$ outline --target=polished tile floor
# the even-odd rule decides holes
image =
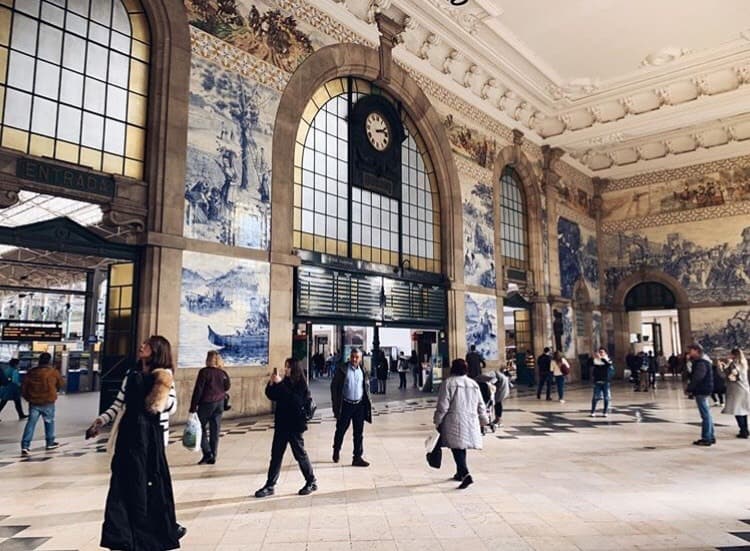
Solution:
[[[667,384],[654,393],[634,393],[624,386],[614,389],[614,412],[608,419],[588,417],[590,391],[586,386],[571,390],[566,403],[539,401],[527,392],[506,402],[505,428],[485,437],[485,450],[469,452],[469,465],[477,483],[465,491],[456,491],[450,454],[441,471],[426,467],[423,442],[431,426],[432,396],[380,402],[374,424],[366,428],[366,456],[373,464],[367,470],[330,462],[330,446],[334,425],[326,409],[305,436],[321,489],[308,498],[295,495],[303,480],[288,452],[276,497],[260,500],[248,496],[263,483],[272,433],[270,418],[226,422],[217,466],[195,466],[198,457],[172,444],[169,450],[180,522],[189,529],[182,548],[192,551],[453,550],[509,550],[742,549],[750,540],[750,493],[750,441],[735,439],[734,419],[712,409],[718,424],[718,446],[700,449],[689,445],[699,434],[697,410],[680,392],[678,385]],[[80,437],[67,437],[60,451],[36,453],[31,461],[19,459],[17,446],[0,446],[0,550],[96,550],[108,478],[108,460],[101,441],[84,443]],[[346,459],[351,450],[348,440],[342,454]]]

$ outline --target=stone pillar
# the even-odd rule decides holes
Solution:
[[[611,313],[613,317],[614,332],[615,354],[614,358],[617,371],[617,377],[620,378],[623,376],[624,370],[627,366],[625,361],[626,357],[630,350],[629,333],[629,316],[625,309],[623,304],[619,306],[613,306]]]
[[[448,341],[449,361],[458,358],[464,358],[467,352],[466,333],[465,306],[465,290],[462,285],[459,289],[454,286],[447,291],[448,315],[447,333]],[[446,370],[443,375],[447,374]]]
[[[293,306],[294,268],[300,265],[300,259],[293,255],[282,255],[272,254],[272,260],[270,269],[269,356],[269,366],[282,366],[284,361],[290,354],[293,329]]]
[[[178,249],[159,246],[147,245],[141,259],[138,299],[139,299],[139,312],[137,324],[137,339],[142,340],[151,335],[157,334],[166,337],[173,345],[173,354],[176,360],[178,351],[179,323],[182,259],[182,251]]]
[[[98,269],[87,275],[87,282],[86,286],[87,294],[85,301],[83,327],[83,336],[84,342],[88,347],[88,336],[96,334],[96,328],[98,319],[97,304],[98,306],[99,291],[101,286],[107,278],[107,271],[102,269]]]

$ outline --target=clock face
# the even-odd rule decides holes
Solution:
[[[374,111],[369,113],[365,121],[365,128],[368,140],[373,147],[378,151],[384,151],[390,143],[391,134],[389,124],[379,112]]]

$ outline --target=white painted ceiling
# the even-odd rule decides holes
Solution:
[[[314,5],[367,39],[378,41],[373,15],[379,11],[404,24],[403,43],[394,50],[394,56],[509,127],[521,129],[532,142],[563,148],[570,163],[591,175],[614,178],[745,154],[750,148],[750,0],[469,0],[462,6],[453,6],[450,0],[310,0]]]
[[[564,81],[582,78],[610,80],[642,69],[641,63],[649,56],[665,50],[698,52],[724,44],[733,40],[750,25],[750,3],[746,0],[541,0],[491,0],[485,4],[499,15],[488,18],[487,25],[496,26],[499,36],[514,40],[553,71],[552,76]]]

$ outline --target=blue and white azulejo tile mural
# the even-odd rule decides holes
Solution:
[[[463,196],[463,214],[464,258],[465,284],[485,287],[494,289],[496,285],[495,256],[495,250],[494,241],[495,237],[493,195],[493,189],[491,185],[479,182],[464,182],[462,186]]]
[[[279,101],[278,93],[239,75],[226,71],[218,65],[194,55],[192,59],[191,72],[185,199],[184,233],[187,237],[230,245],[267,250],[269,246],[271,159],[273,126]]]
[[[582,278],[592,292],[592,300],[598,304],[599,266],[596,239],[595,235],[581,229],[579,225],[564,218],[560,218],[558,222],[558,241],[561,289],[561,293],[563,297],[572,299],[576,283]]]
[[[269,314],[269,265],[263,262],[185,251],[183,256],[179,343],[179,365],[185,367],[203,366],[207,350],[218,349],[227,365],[263,365],[268,363]]]
[[[467,351],[472,345],[476,346],[477,351],[481,353],[486,360],[499,360],[498,343],[497,297],[477,293],[465,293],[465,310]]]

